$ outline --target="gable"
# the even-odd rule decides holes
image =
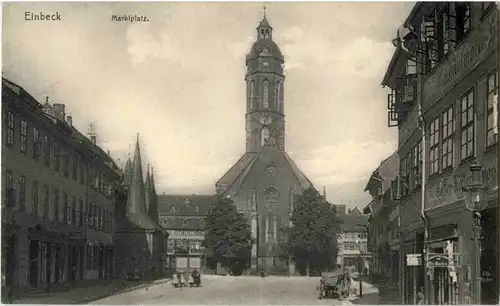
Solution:
[[[258,174],[253,174],[261,178],[266,172],[267,167],[272,166],[276,169],[278,173],[289,171],[288,180],[287,184],[291,186],[297,183],[299,189],[305,190],[313,184],[310,181],[300,170],[289,156],[283,151],[279,147],[273,137],[270,137],[264,146],[242,173],[224,193],[226,195],[236,195],[240,187],[245,184],[250,172],[252,172],[257,163],[261,168],[257,170]],[[266,169],[262,169],[263,165],[265,165]]]

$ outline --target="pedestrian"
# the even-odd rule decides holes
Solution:
[[[424,289],[423,287],[420,287],[420,289],[417,295],[417,305],[424,305],[425,300]]]

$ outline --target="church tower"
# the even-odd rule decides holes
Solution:
[[[253,44],[250,51],[246,57],[246,64],[247,70],[245,79],[247,87],[246,107],[246,153],[257,153],[272,135],[280,149],[285,150],[284,90],[284,83],[285,77],[283,73],[284,58],[277,44],[273,41],[272,34],[273,29],[266,18],[265,9],[264,10],[264,15],[262,20],[257,28],[257,39]]]

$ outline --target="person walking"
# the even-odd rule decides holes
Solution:
[[[419,292],[417,294],[417,305],[424,305],[425,302],[424,289],[423,287],[420,287]]]

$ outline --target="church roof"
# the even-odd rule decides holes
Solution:
[[[216,196],[212,195],[158,195],[158,215],[181,216],[186,216],[207,215],[212,206],[217,200]]]
[[[229,187],[246,168],[250,164],[257,154],[255,153],[245,153],[216,183],[217,187],[221,188],[220,193],[225,192]]]
[[[228,185],[224,186],[220,186],[222,179],[215,185],[219,188],[218,193],[223,194],[240,185],[248,174],[257,160],[265,149],[269,147],[274,147],[278,149],[292,169],[293,173],[297,178],[302,188],[305,189],[313,185],[311,182],[297,166],[289,156],[276,144],[276,141],[272,135],[261,149],[258,154],[252,153],[253,158],[248,162],[244,168],[241,168],[242,164],[240,162],[247,153],[227,172],[231,172],[231,169],[238,165],[238,169],[240,169],[238,173],[232,173],[233,181],[225,180],[223,181]]]

